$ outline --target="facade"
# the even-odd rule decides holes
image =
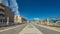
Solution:
[[[26,19],[22,17],[21,20],[22,18],[22,23],[27,23],[27,19]]]
[[[15,16],[14,19],[14,23],[26,23],[28,21],[26,19],[20,16]]]
[[[14,16],[14,21],[15,25],[17,23],[22,23],[22,21],[20,16]]]
[[[6,25],[7,23],[7,25],[13,23],[14,23],[14,13],[12,12],[10,7],[6,6],[2,3],[0,3],[0,25],[1,23]]]

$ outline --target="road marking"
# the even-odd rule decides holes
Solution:
[[[21,26],[20,24],[19,26],[17,26],[9,28],[2,30],[0,30],[0,32],[6,31],[17,28]]]
[[[42,34],[44,34],[39,30],[35,27],[35,26],[31,24],[32,26]]]
[[[20,32],[18,33],[21,34],[44,34],[41,32],[35,27],[31,24],[29,24]]]

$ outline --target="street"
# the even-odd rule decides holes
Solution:
[[[25,24],[23,25],[22,25],[13,29],[8,30],[0,32],[0,34],[17,34],[27,25]]]
[[[38,26],[34,24],[33,24],[36,28],[40,30],[43,34],[60,34],[60,32],[53,30],[46,28]]]
[[[42,32],[41,32],[34,26],[30,23],[18,34],[42,34]]]
[[[42,27],[36,25],[31,23],[26,24],[28,25],[23,25],[13,29],[1,32],[0,33],[1,34],[60,34],[60,32],[59,32],[52,30]]]
[[[0,34],[60,34],[60,0],[0,0]]]

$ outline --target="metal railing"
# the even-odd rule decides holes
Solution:
[[[0,14],[4,14],[4,12],[0,11]]]
[[[4,7],[0,6],[0,9],[4,9]]]

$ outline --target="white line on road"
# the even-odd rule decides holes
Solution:
[[[44,34],[39,30],[35,27],[35,26],[31,24],[32,26],[42,34]]]

